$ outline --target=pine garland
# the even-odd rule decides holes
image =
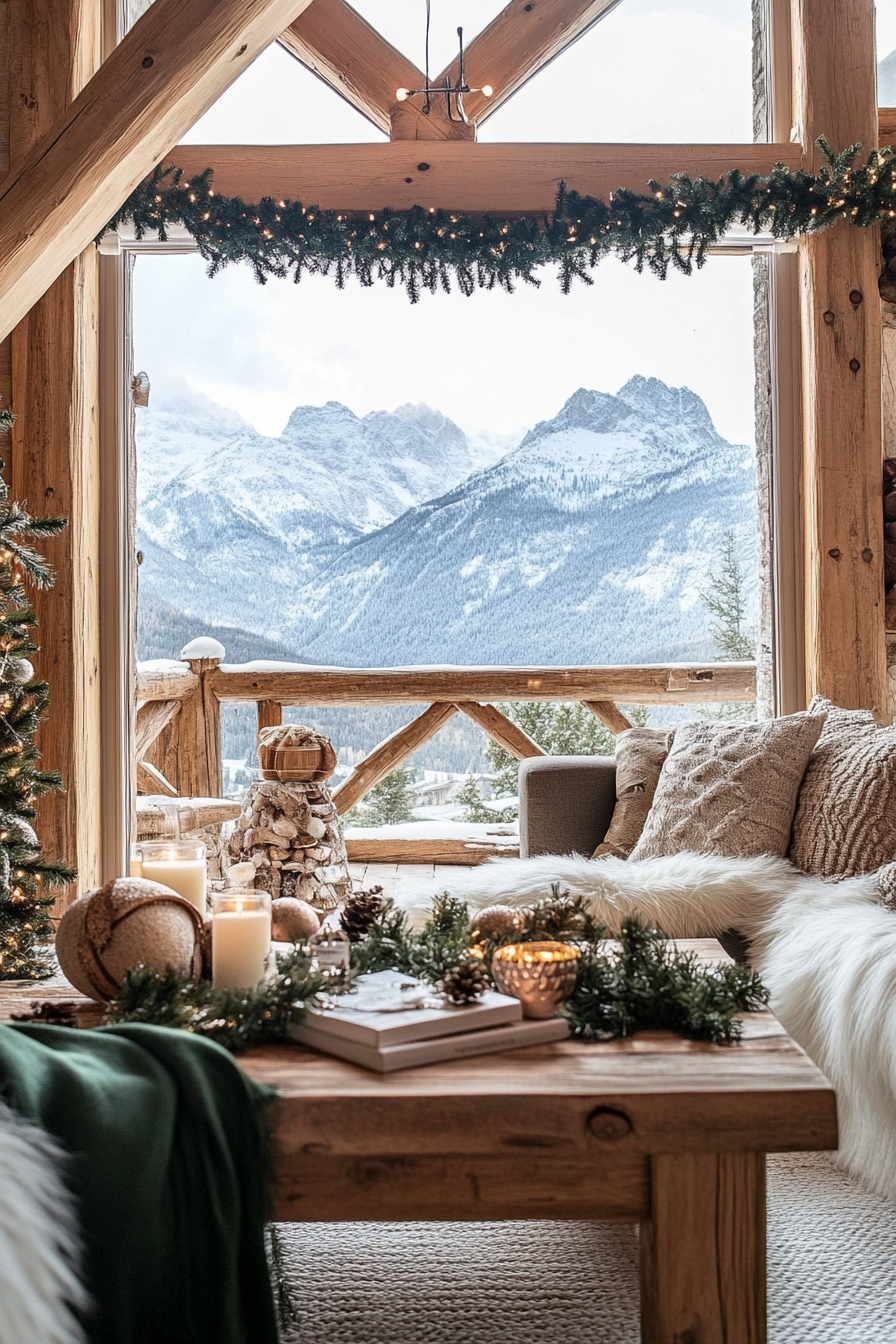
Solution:
[[[26,579],[41,590],[52,585],[54,573],[27,539],[55,536],[67,525],[64,519],[52,517],[31,518],[19,505],[10,501],[6,484],[0,476],[0,979],[40,979],[52,973],[52,889],[72,881],[76,873],[64,863],[45,859],[31,823],[36,815],[33,803],[45,792],[63,788],[59,773],[40,770],[34,736],[49,707],[48,683],[34,679],[23,660],[38,649],[29,632],[38,623],[24,587]],[[15,418],[7,409],[0,409],[0,434],[12,428]]]
[[[139,1022],[185,1030],[213,1039],[234,1053],[265,1043],[284,1039],[289,1022],[300,1017],[307,1003],[325,984],[323,977],[312,970],[309,959],[300,952],[277,956],[277,975],[249,989],[214,989],[208,980],[194,981],[171,969],[161,973],[143,965],[128,971],[117,994],[108,1007],[104,1020],[112,1023]]]
[[[556,264],[564,294],[576,279],[592,284],[590,272],[610,253],[665,280],[670,267],[687,276],[704,265],[708,251],[735,224],[782,239],[826,229],[843,218],[859,228],[896,215],[896,146],[873,151],[862,165],[855,165],[859,144],[834,154],[823,137],[816,142],[826,161],[817,175],[777,164],[767,178],[733,169],[716,180],[676,173],[664,186],[651,179],[649,195],[619,188],[607,202],[559,187],[553,213],[543,218],[478,218],[438,209],[345,213],[268,197],[255,204],[214,192],[212,168],[186,180],[180,167],[159,165],[127,200],[107,228],[132,222],[138,239],[154,233],[164,242],[171,226],[183,226],[194,239],[213,276],[227,265],[246,261],[262,284],[271,276],[301,281],[303,274],[333,274],[340,289],[351,275],[368,287],[378,280],[402,285],[413,303],[424,289],[450,291],[453,280],[464,295],[498,286],[512,293],[516,281],[539,285],[535,272],[545,265]]]
[[[606,1039],[646,1029],[670,1029],[689,1039],[730,1045],[740,1039],[741,1027],[735,1015],[760,1008],[769,997],[755,972],[741,966],[706,966],[692,953],[679,951],[658,932],[635,919],[625,920],[618,944],[604,941],[605,930],[594,922],[583,897],[574,898],[554,887],[550,896],[525,912],[524,926],[475,948],[484,979],[490,980],[491,955],[500,943],[557,939],[573,942],[581,949],[576,991],[564,1009],[573,1037],[588,1040]],[[300,952],[278,957],[278,976],[250,990],[214,990],[206,981],[194,982],[172,971],[160,973],[141,966],[129,972],[107,1012],[107,1021],[137,1021],[196,1031],[235,1051],[284,1037],[290,1021],[296,1019],[326,983]],[[366,936],[353,943],[351,976],[390,968],[437,985],[450,979],[471,957],[472,920],[466,904],[446,894],[435,902],[432,916],[420,931],[411,930],[407,916],[385,901]]]

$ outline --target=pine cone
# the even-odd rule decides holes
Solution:
[[[481,963],[473,961],[463,961],[445,973],[440,984],[441,992],[454,1004],[470,1004],[487,990],[487,982]]]
[[[349,897],[346,901],[340,916],[340,924],[352,943],[359,941],[369,933],[371,927],[384,912],[387,904],[382,895],[383,886],[375,886],[366,891],[361,891]]]

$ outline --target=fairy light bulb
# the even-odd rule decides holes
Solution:
[[[482,94],[487,98],[492,97],[493,93],[493,86],[485,84],[481,89]]]
[[[401,87],[396,90],[396,97],[399,102],[407,100],[409,93],[408,89]]]

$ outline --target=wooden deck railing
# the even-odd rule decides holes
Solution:
[[[663,705],[756,700],[755,664],[749,663],[558,668],[523,668],[491,667],[356,669],[224,664],[215,658],[196,658],[181,662],[142,664],[138,672],[136,738],[139,785],[144,791],[184,796],[218,797],[222,789],[220,710],[221,702],[255,702],[259,729],[281,723],[283,707],[423,704],[424,712],[374,748],[333,793],[339,812],[344,813],[437,732],[455,713],[465,714],[518,760],[545,752],[493,705],[492,701],[577,701],[583,703],[615,734],[631,725],[617,703]]]

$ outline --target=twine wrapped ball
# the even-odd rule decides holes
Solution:
[[[272,936],[274,940],[297,943],[302,942],[318,931],[320,926],[320,915],[307,901],[292,897],[281,897],[272,902]]]
[[[329,739],[306,726],[297,724],[270,726],[260,732],[257,747],[262,778],[287,781],[319,781],[329,778],[336,764],[336,753]]]
[[[127,971],[140,963],[161,972],[169,968],[197,978],[203,969],[201,943],[204,921],[195,906],[161,884],[141,878],[123,876],[85,894],[71,905],[61,920],[56,937],[56,952],[62,972],[80,992],[102,1003],[113,997]]]

